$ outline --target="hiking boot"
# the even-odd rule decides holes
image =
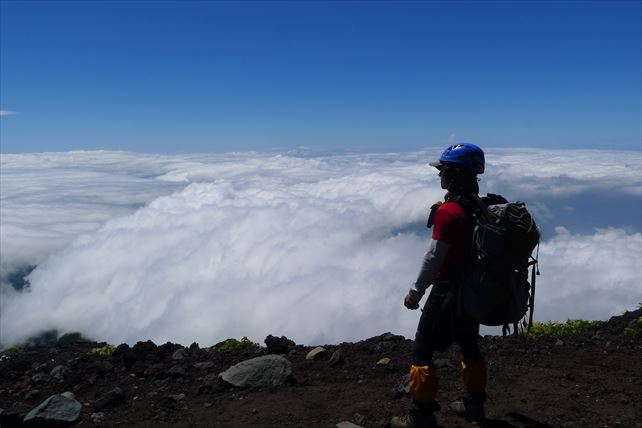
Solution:
[[[453,402],[450,407],[457,415],[465,418],[475,426],[482,426],[485,420],[485,410],[484,408],[485,394],[475,394],[467,393],[462,398],[462,400]]]
[[[390,422],[390,428],[433,428],[438,427],[435,417],[433,413],[427,413],[420,416],[414,416],[410,414],[401,417],[397,416],[393,417]]]

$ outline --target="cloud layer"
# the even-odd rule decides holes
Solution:
[[[403,309],[401,302],[408,286],[415,278],[430,233],[422,225],[429,205],[442,196],[435,173],[425,165],[439,154],[438,149],[415,153],[302,157],[264,153],[164,156],[111,152],[75,152],[58,154],[2,155],[2,238],[0,342],[11,343],[48,328],[82,332],[94,338],[114,342],[144,340],[212,343],[228,337],[247,335],[259,341],[268,334],[284,334],[301,343],[325,343],[356,340],[390,330],[412,337],[418,314]],[[633,152],[490,150],[482,189],[525,201],[551,225],[540,253],[542,275],[538,281],[537,319],[604,318],[636,305],[640,298],[642,244],[636,211],[613,224],[606,218],[582,214],[594,226],[587,232],[575,232],[573,223],[555,223],[560,200],[590,198],[598,189],[634,202],[641,200],[640,154]],[[17,292],[6,282],[8,274],[26,264],[39,265],[29,276],[30,292]]]

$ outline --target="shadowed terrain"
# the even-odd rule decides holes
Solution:
[[[77,341],[70,344],[6,351],[0,357],[0,417],[2,427],[21,426],[23,417],[51,395],[71,391],[83,406],[77,426],[143,426],[283,427],[332,427],[343,420],[367,427],[386,427],[390,417],[405,412],[407,395],[404,391],[404,380],[410,361],[411,340],[387,333],[358,342],[324,346],[325,350],[312,359],[305,358],[313,348],[296,345],[285,338],[271,338],[265,347],[257,347],[248,342],[235,342],[206,349],[194,344],[188,347],[169,343],[159,346],[149,342],[140,342],[132,347],[121,345],[113,349],[103,348],[103,356],[93,350],[106,344]],[[479,341],[489,365],[489,378],[487,410],[489,427],[642,427],[642,409],[639,402],[642,391],[642,338],[641,334],[624,334],[624,330],[636,325],[642,313],[639,309],[599,324],[596,329],[576,336],[537,338],[533,339],[486,337]],[[240,362],[271,353],[281,353],[291,364],[292,375],[282,386],[238,388],[221,381],[217,375]],[[444,427],[463,427],[469,424],[449,411],[448,404],[460,396],[459,348],[455,347],[434,357],[440,379],[439,401],[443,405],[437,419]]]

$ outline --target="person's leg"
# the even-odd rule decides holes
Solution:
[[[461,348],[462,354],[461,366],[462,368],[462,378],[466,391],[460,402],[453,403],[453,407],[458,413],[462,413],[469,419],[475,422],[480,422],[484,420],[485,416],[485,411],[484,407],[487,376],[486,363],[479,349],[477,341],[479,328],[479,324],[467,319],[460,321],[457,340]]]
[[[438,387],[438,381],[436,369],[433,364],[434,342],[433,338],[435,329],[438,322],[439,311],[432,308],[429,300],[425,306],[419,322],[413,346],[413,357],[409,375],[409,388],[411,397],[409,405],[409,415],[415,419],[419,420],[426,419],[434,419],[434,412],[439,409],[435,400]]]
[[[436,345],[449,340],[450,336],[443,337],[444,332],[450,332],[449,325],[444,325],[444,320],[449,318],[449,314],[443,309],[440,294],[434,288],[425,305],[418,325],[413,346],[413,355],[409,378],[410,399],[407,417],[394,417],[390,425],[394,428],[426,427],[437,426],[434,412],[441,409],[435,399],[438,386],[437,374],[432,360]]]

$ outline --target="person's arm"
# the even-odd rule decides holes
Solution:
[[[443,265],[450,246],[451,245],[443,241],[433,239],[430,243],[427,251],[424,256],[422,266],[419,274],[409,291],[405,301],[406,306],[412,309],[416,309],[427,288],[434,282],[437,274]]]

